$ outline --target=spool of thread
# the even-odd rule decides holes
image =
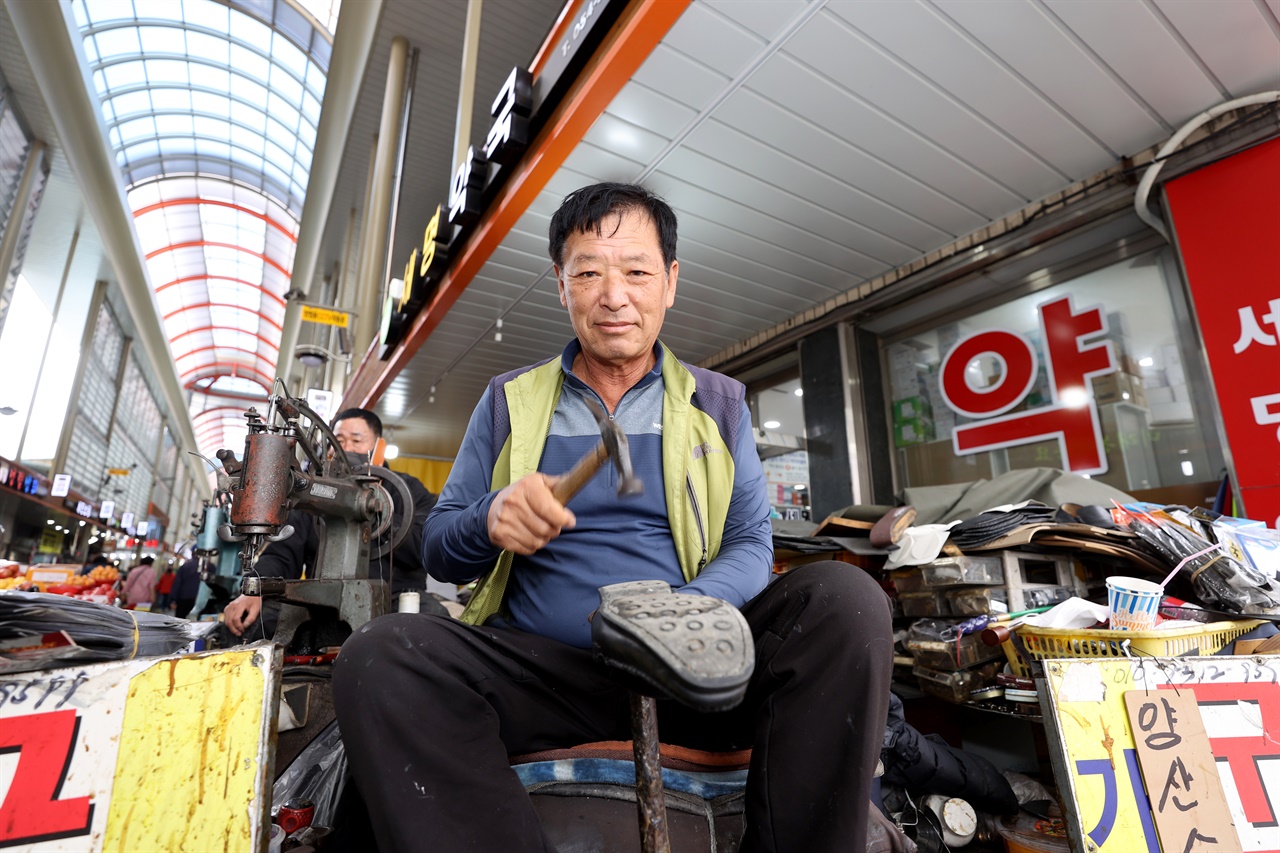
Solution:
[[[416,592],[402,592],[398,598],[397,609],[399,613],[420,613],[420,593]]]

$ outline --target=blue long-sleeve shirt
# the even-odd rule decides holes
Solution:
[[[512,626],[585,648],[590,646],[589,614],[599,605],[598,586],[625,581],[656,578],[688,592],[715,596],[739,607],[767,585],[772,561],[772,543],[764,475],[755,447],[744,401],[735,439],[733,491],[719,552],[692,582],[684,582],[669,526],[663,476],[661,346],[654,369],[624,395],[613,417],[627,434],[633,468],[646,486],[643,497],[618,498],[616,470],[604,467],[569,504],[578,522],[534,555],[514,557],[505,603],[505,617]],[[424,561],[440,581],[468,583],[493,568],[501,550],[489,541],[486,516],[497,493],[489,491],[495,461],[493,401],[487,389],[474,411],[449,479],[424,529]],[[538,470],[551,476],[565,473],[599,441],[600,432],[583,399],[599,397],[570,371],[579,346],[575,340],[561,356],[565,384],[554,414]]]

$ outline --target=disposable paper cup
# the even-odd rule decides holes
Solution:
[[[1113,576],[1106,579],[1111,629],[1141,631],[1154,629],[1155,620],[1163,593],[1163,589],[1160,585],[1147,580],[1120,576]]]

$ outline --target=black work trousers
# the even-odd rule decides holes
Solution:
[[[550,851],[534,808],[507,756],[595,741],[630,739],[628,695],[588,651],[507,627],[477,627],[434,616],[393,613],[366,624],[345,642],[333,673],[334,702],[348,758],[383,851],[479,851]],[[783,575],[741,609],[755,637],[756,665],[745,700],[732,711],[703,715],[667,700],[659,701],[658,722],[661,741],[702,749],[753,748],[748,780],[744,852],[847,853],[864,849],[870,788],[885,726],[892,663],[890,616],[886,596],[864,571],[844,563],[810,564]]]

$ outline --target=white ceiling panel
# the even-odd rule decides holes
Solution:
[[[1018,194],[904,125],[901,121],[872,106],[821,73],[789,57],[779,56],[762,67],[747,83],[750,89],[818,125],[826,127],[833,133],[875,156],[895,164],[904,172],[912,175],[951,198],[960,199],[988,219],[997,217],[1023,203]]]
[[[631,124],[643,127],[670,140],[696,115],[697,111],[656,92],[642,84],[634,81],[628,83],[610,105],[606,113]]]
[[[993,127],[1012,138],[1063,176],[1089,175],[1112,158],[1105,148],[989,51],[930,4],[916,0],[859,0],[830,4],[831,11],[896,58],[898,62],[923,77],[959,104],[967,105]]]
[[[755,54],[768,41],[703,3],[696,3],[689,8],[663,40],[663,44],[684,54],[692,61],[708,66],[728,78],[736,77]]]
[[[736,22],[759,36],[765,41],[770,41],[783,31],[788,23],[804,10],[807,4],[806,0],[752,0],[748,3],[741,0],[708,0],[705,4],[727,18]]]
[[[664,167],[661,173],[681,184],[679,191],[665,193],[668,200],[679,205],[679,210],[694,213],[711,222],[732,223],[749,241],[746,254],[750,257],[763,258],[773,246],[787,246],[790,251],[804,256],[834,272],[854,271],[863,276],[883,268],[883,264],[851,249],[834,239],[814,233],[765,211],[755,209],[689,182],[690,178],[680,177],[688,171],[684,168],[673,174]],[[679,152],[678,156],[667,159],[666,164],[680,164],[693,154],[689,152]]]
[[[575,173],[583,179],[577,186],[581,186],[596,181],[630,181],[644,166],[640,161],[627,158],[594,144],[584,142],[578,146],[566,160],[562,168]]]
[[[742,89],[726,100],[716,112],[716,119],[735,129],[739,136],[752,141],[742,143],[744,148],[763,146],[784,151],[810,166],[830,176],[837,191],[842,184],[867,194],[946,235],[955,236],[971,231],[985,224],[987,217],[967,207],[892,163],[871,155],[825,126],[800,117],[756,93]]]
[[[729,78],[669,47],[659,44],[632,79],[696,111],[700,111],[709,105],[720,91]]]
[[[1182,41],[1167,28],[1146,2],[1089,3],[1066,0],[1044,0],[1046,7],[1088,45],[1090,50],[1161,116],[1168,126],[1176,127],[1204,109],[1203,105],[1221,100],[1222,95],[1183,47]]]
[[[1156,0],[1156,6],[1177,29],[1194,52],[1233,97],[1240,97],[1267,90],[1280,89],[1280,28],[1265,6],[1244,2],[1226,2],[1208,3],[1195,0]]]
[[[761,180],[748,172],[734,168],[691,148],[683,148],[664,160],[661,168],[664,173],[710,188],[717,193],[731,197],[732,201],[840,246],[849,253],[836,263],[844,269],[846,264],[873,271],[896,265],[915,256],[918,252],[907,244],[870,229],[847,217],[838,215],[810,200],[822,180],[811,172],[802,174],[803,182],[779,187]]]
[[[624,121],[606,112],[597,119],[582,140],[597,146],[614,154],[640,164],[646,164],[656,157],[670,141],[670,138],[659,135],[648,130],[642,125]]]
[[[1003,132],[874,45],[833,13],[819,14],[788,43],[787,52],[854,93],[857,97],[919,135],[1019,195],[1024,200],[1041,196],[1062,183],[1065,177]]]
[[[1094,61],[1086,47],[1040,4],[1035,2],[1007,2],[1003,0],[937,0],[936,7],[967,30],[1038,90],[1044,94],[1103,143],[1118,157],[1132,154],[1169,133],[1155,115],[1118,80],[1110,70]]]
[[[946,241],[948,233],[862,190],[858,185],[833,178],[830,173],[816,167],[812,161],[763,144],[748,133],[713,120],[704,123],[685,143],[688,148],[714,158],[745,174],[769,176],[770,181],[819,205],[857,222],[874,222],[901,245],[920,250]],[[848,157],[849,148],[842,145],[841,162]]]

